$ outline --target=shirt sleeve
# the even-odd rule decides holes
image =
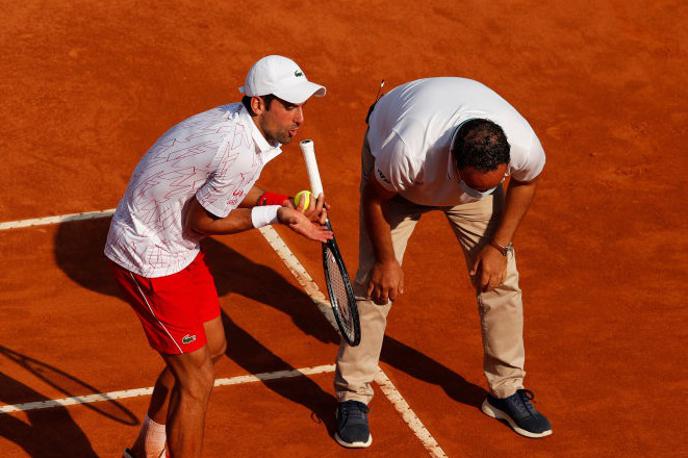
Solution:
[[[250,165],[252,161],[240,152],[236,152],[221,146],[217,164],[209,175],[207,181],[196,191],[196,199],[205,209],[217,217],[224,218],[242,202],[247,191],[255,181],[255,175],[261,171]]]
[[[545,164],[546,158],[544,150],[537,136],[533,133],[531,136],[531,143],[529,147],[524,149],[523,154],[512,154],[512,160],[510,166],[510,173],[513,178],[518,181],[525,182],[531,181],[541,174]]]
[[[413,160],[408,147],[401,137],[393,130],[378,151],[370,151],[375,158],[374,172],[377,180],[381,186],[389,191],[399,193],[413,186],[415,180],[419,173],[419,169]]]
[[[234,193],[238,191],[237,186],[229,180],[226,180],[224,176],[212,175],[208,181],[196,192],[196,200],[209,212],[219,218],[223,218],[229,215],[229,213],[237,207],[241,200],[235,198]]]

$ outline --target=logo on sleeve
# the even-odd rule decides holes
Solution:
[[[298,70],[295,70],[294,74],[296,77],[300,77],[304,76],[303,72],[297,69]]]
[[[377,173],[380,179],[385,182],[389,184],[391,184],[390,180],[384,175],[382,171],[378,168],[377,171]]]

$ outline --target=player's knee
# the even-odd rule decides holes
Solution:
[[[173,361],[172,367],[178,389],[182,395],[201,400],[206,398],[212,389],[214,378],[214,367],[210,357],[209,348],[206,347],[196,352],[184,355],[183,359]]]
[[[211,359],[209,357],[200,368],[197,372],[197,376],[198,382],[204,388],[210,391],[212,388],[214,381],[215,374],[215,370]]]
[[[208,398],[213,386],[215,373],[212,363],[209,362],[197,367],[185,374],[185,376],[179,379],[179,387],[182,395],[203,403]]]

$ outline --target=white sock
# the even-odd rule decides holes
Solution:
[[[165,425],[157,423],[147,415],[146,415],[137,440],[143,442],[146,458],[158,458],[165,455],[164,454],[166,443],[166,434]]]

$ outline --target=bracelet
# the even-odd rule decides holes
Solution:
[[[256,228],[258,228],[273,224],[278,222],[278,210],[282,207],[279,205],[268,205],[259,207],[257,206],[252,208],[251,215],[252,224]]]
[[[258,205],[262,206],[267,205],[282,205],[285,200],[288,200],[289,196],[281,194],[270,192],[265,192],[258,198]]]

